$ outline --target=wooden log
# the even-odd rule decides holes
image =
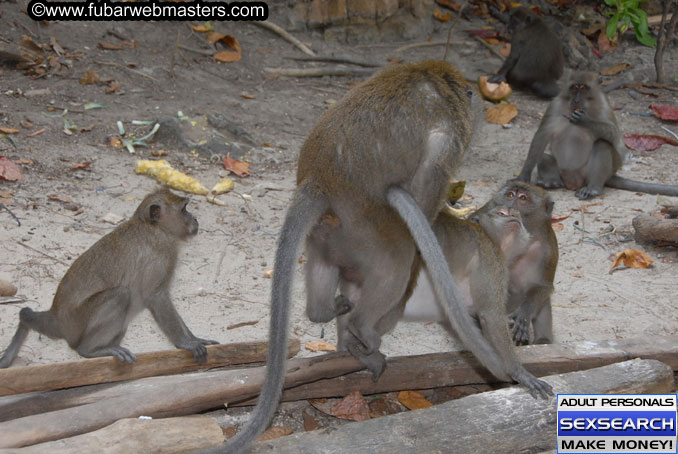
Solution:
[[[162,454],[176,454],[211,448],[222,444],[224,440],[223,432],[216,420],[207,416],[189,416],[164,419],[122,419],[111,425],[93,432],[64,439],[21,448],[0,449],[0,454],[61,454],[84,453],[111,454],[147,453]]]
[[[646,215],[640,215],[633,219],[632,224],[635,230],[635,241],[639,243],[651,243],[664,242],[678,244],[678,219],[661,219]]]
[[[265,374],[264,366],[246,369],[204,372],[168,377],[165,382],[153,381],[153,386],[139,386],[118,397],[104,399],[90,404],[15,419],[0,423],[0,448],[14,448],[74,436],[104,427],[120,419],[145,415],[156,418],[185,415],[220,406],[227,402],[244,400],[257,395],[262,385]],[[294,359],[287,363],[285,386],[294,386],[310,381],[347,374],[365,368],[362,364],[347,353],[335,353],[313,358]]]
[[[283,400],[288,401],[315,398],[344,396],[357,389],[366,395],[385,392],[416,389],[427,389],[445,386],[497,382],[468,352],[450,352],[403,357],[388,358],[388,367],[378,382],[374,383],[369,372],[358,372],[334,378],[322,379],[288,388],[283,395]],[[623,361],[632,358],[656,359],[666,363],[678,371],[678,335],[645,339],[628,339],[578,342],[520,347],[516,349],[521,360],[529,370],[539,376],[583,370]],[[0,398],[0,422],[31,415],[90,404],[103,400],[115,399],[135,393],[140,389],[165,387],[171,389],[185,382],[183,378],[171,377],[153,377],[110,385],[102,385]],[[229,406],[254,404],[255,399],[237,401],[230,399]]]
[[[180,349],[137,354],[138,361],[131,363],[124,363],[113,357],[105,357],[58,363],[5,369],[0,369],[0,396],[25,393],[34,391],[66,388],[91,384],[113,382],[160,375],[174,374],[231,365],[265,361],[268,342],[249,342],[207,346],[207,362],[196,364],[191,353]],[[291,339],[288,351],[289,356],[295,356],[300,350],[299,339]]]
[[[533,399],[524,388],[513,387],[465,397],[428,408],[345,425],[326,431],[317,431],[294,434],[274,440],[255,444],[251,453],[276,453],[313,454],[321,452],[362,452],[392,454],[417,451],[422,453],[443,452],[471,454],[485,454],[489,452],[539,452],[556,447],[557,420],[555,398],[544,400]],[[669,366],[654,360],[633,360],[585,371],[545,377],[557,393],[668,393],[674,390],[673,372]]]

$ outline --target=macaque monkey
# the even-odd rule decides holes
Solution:
[[[575,195],[582,200],[601,195],[605,185],[615,188],[646,193],[678,196],[678,186],[641,182],[620,177],[615,175],[626,157],[627,151],[622,139],[614,114],[605,95],[598,84],[596,73],[574,72],[569,77],[560,95],[551,102],[531,143],[525,163],[517,179],[526,182],[530,182],[532,171],[536,165],[538,172],[536,184],[546,188],[565,188],[576,191]],[[543,153],[549,144],[551,154]]]
[[[518,88],[525,88],[530,90],[540,97],[551,98],[557,95],[559,91],[557,81],[563,75],[564,59],[558,36],[547,26],[545,22],[529,9],[524,7],[519,7],[512,10],[507,27],[507,31],[511,37],[511,52],[502,65],[497,74],[489,78],[489,82],[498,83],[506,80],[509,84]]]
[[[390,66],[350,91],[342,101],[330,107],[311,131],[300,151],[297,178],[298,187],[284,221],[276,254],[273,280],[267,376],[256,407],[247,424],[224,448],[217,448],[216,452],[241,452],[266,428],[278,404],[284,380],[292,280],[300,248],[307,238],[307,313],[312,321],[323,322],[338,317],[339,345],[364,363],[377,378],[385,366],[385,358],[379,351],[381,336],[377,325],[400,301],[407,289],[417,249],[431,274],[433,288],[439,300],[443,302],[452,327],[464,343],[498,379],[521,381],[524,377],[510,376],[501,357],[484,337],[461,303],[463,299],[459,286],[451,274],[430,224],[443,206],[450,177],[459,165],[471,138],[474,93],[457,70],[442,61]],[[309,234],[316,228],[323,228],[321,220],[326,215],[335,216],[342,232],[331,238],[335,250],[345,252],[339,256],[324,255],[323,235]],[[346,295],[350,303],[336,305],[334,296],[340,283],[351,287]]]
[[[517,345],[530,344],[551,343],[553,339],[551,297],[558,259],[558,248],[557,239],[551,225],[553,202],[543,189],[518,181],[509,181],[482,207],[471,218],[481,221],[487,213],[492,213],[498,209],[506,209],[519,212],[522,224],[527,232],[528,237],[522,248],[518,243],[507,256],[509,275],[508,283],[509,295],[506,307],[511,323],[511,335]],[[504,238],[490,229],[486,229],[497,244],[503,244]],[[530,326],[532,326],[533,335],[530,339]]]
[[[10,367],[31,328],[51,338],[65,339],[72,348],[85,358],[112,356],[130,364],[138,359],[131,351],[120,345],[129,323],[141,310],[148,308],[162,330],[176,347],[190,351],[197,362],[205,362],[207,354],[205,346],[218,342],[195,337],[187,327],[171,302],[169,288],[175,270],[180,242],[198,233],[198,221],[186,208],[189,200],[174,194],[167,189],[160,189],[146,196],[130,219],[99,240],[72,263],[58,286],[51,308],[37,313],[29,308],[21,308],[19,325],[10,345],[0,360],[0,368]]]

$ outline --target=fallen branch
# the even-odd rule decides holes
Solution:
[[[250,23],[266,29],[271,31],[277,34],[281,37],[294,45],[304,53],[313,57],[315,54],[311,49],[304,44],[281,27],[269,21],[251,21]]]
[[[329,68],[302,68],[298,69],[290,68],[264,68],[264,71],[270,73],[288,77],[311,77],[334,76],[366,75],[374,74],[374,70],[365,68],[357,68],[351,69],[336,67],[331,67]]]
[[[473,38],[484,46],[489,50],[496,56],[503,61],[504,59],[505,61],[505,57],[491,45],[481,38],[477,36],[473,36]]]
[[[405,45],[395,49],[394,52],[397,53],[417,48],[426,47],[443,46],[448,44],[447,40],[442,41],[430,41]],[[462,41],[451,41],[450,44],[455,45],[462,45],[466,42]]]
[[[254,445],[251,452],[308,454],[322,452],[370,452],[393,453],[414,451],[423,453],[438,452],[476,453],[499,452],[513,453],[550,451],[556,446],[557,422],[555,398],[544,400],[532,398],[525,390],[515,387],[477,394],[424,409],[397,414],[342,426],[328,430],[299,433]],[[553,387],[555,392],[562,394],[649,393],[673,393],[673,372],[669,366],[653,360],[633,360],[585,371],[551,376],[545,378]]]
[[[190,352],[180,349],[137,354],[138,361],[131,363],[124,363],[113,357],[105,357],[33,366],[0,369],[0,396],[25,393],[35,391],[59,389],[92,384],[113,382],[160,375],[176,374],[230,365],[266,361],[267,342],[249,342],[206,346],[208,354],[206,363],[196,363]],[[288,348],[289,357],[296,355],[300,349],[299,339],[292,339]]]
[[[204,372],[168,377],[154,377],[145,379],[151,386],[136,386],[123,395],[75,407],[23,417],[0,423],[0,448],[20,447],[65,438],[99,429],[123,418],[134,418],[142,415],[157,418],[185,415],[248,399],[257,395],[264,381],[265,367],[244,369]],[[343,375],[365,368],[362,364],[347,353],[335,353],[314,358],[294,359],[287,363],[285,387],[295,386],[320,379]]]
[[[177,44],[176,47],[183,50],[202,55],[211,57],[213,56],[215,52],[213,51],[192,48],[182,44]]]
[[[18,241],[16,243],[26,248],[43,256],[63,265],[67,267],[71,266],[67,263],[63,261],[44,252],[30,246],[22,242]]]
[[[635,241],[639,243],[659,243],[663,242],[678,245],[678,220],[674,219],[660,219],[647,215],[641,215],[635,217],[632,222],[635,232]]]
[[[93,432],[52,442],[42,443],[28,447],[16,449],[0,449],[0,454],[41,454],[45,453],[56,454],[88,453],[107,454],[148,453],[176,454],[211,448],[221,445],[224,440],[222,429],[213,418],[206,416],[189,416],[184,417],[161,419],[126,419],[120,420],[111,425]]]
[[[297,61],[324,62],[337,63],[350,64],[365,67],[381,67],[384,66],[379,64],[357,60],[347,57],[320,56],[316,56],[298,57],[290,56],[284,58]]]

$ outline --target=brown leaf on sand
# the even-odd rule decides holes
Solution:
[[[615,65],[607,68],[600,71],[600,74],[606,76],[610,76],[615,75],[621,72],[627,68],[631,66],[631,64],[627,62],[622,62],[620,63]]]
[[[504,103],[489,107],[486,113],[486,120],[491,123],[504,125],[510,123],[512,119],[516,117],[518,111],[516,106],[512,104],[502,104]]]
[[[417,391],[401,391],[398,395],[398,401],[406,407],[411,410],[415,410],[420,409],[431,407],[433,404],[427,400],[421,392]]]
[[[18,181],[23,178],[23,174],[20,168],[13,162],[6,157],[0,155],[0,180],[11,181]]]
[[[370,419],[369,412],[370,414],[369,407],[362,394],[358,391],[354,391],[348,395],[333,407],[331,411],[333,415],[338,418],[358,421],[362,421]]]
[[[652,151],[660,147],[664,144],[668,144],[674,146],[678,146],[678,141],[671,138],[657,135],[641,134],[623,134],[623,140],[627,147],[639,151]]]
[[[451,19],[452,15],[449,11],[444,13],[440,10],[436,8],[433,13],[434,18],[439,21],[442,22],[447,22]]]
[[[278,438],[289,435],[293,433],[293,429],[289,428],[279,427],[272,427],[266,431],[256,440],[260,442],[262,441],[266,441]]]
[[[637,268],[641,269],[648,268],[653,263],[653,259],[648,256],[645,252],[635,249],[627,249],[618,253],[617,254],[613,263],[609,270],[609,274],[612,274],[613,270],[622,264],[627,267],[632,268]]]

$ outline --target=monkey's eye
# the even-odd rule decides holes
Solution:
[[[515,197],[515,193],[512,191],[510,191],[505,194],[506,198],[510,199],[514,199]]]
[[[474,93],[474,90],[470,88],[467,88],[466,93],[466,94],[469,99],[473,97]]]
[[[526,201],[528,198],[526,194],[522,193],[520,193],[518,198],[522,201]]]

